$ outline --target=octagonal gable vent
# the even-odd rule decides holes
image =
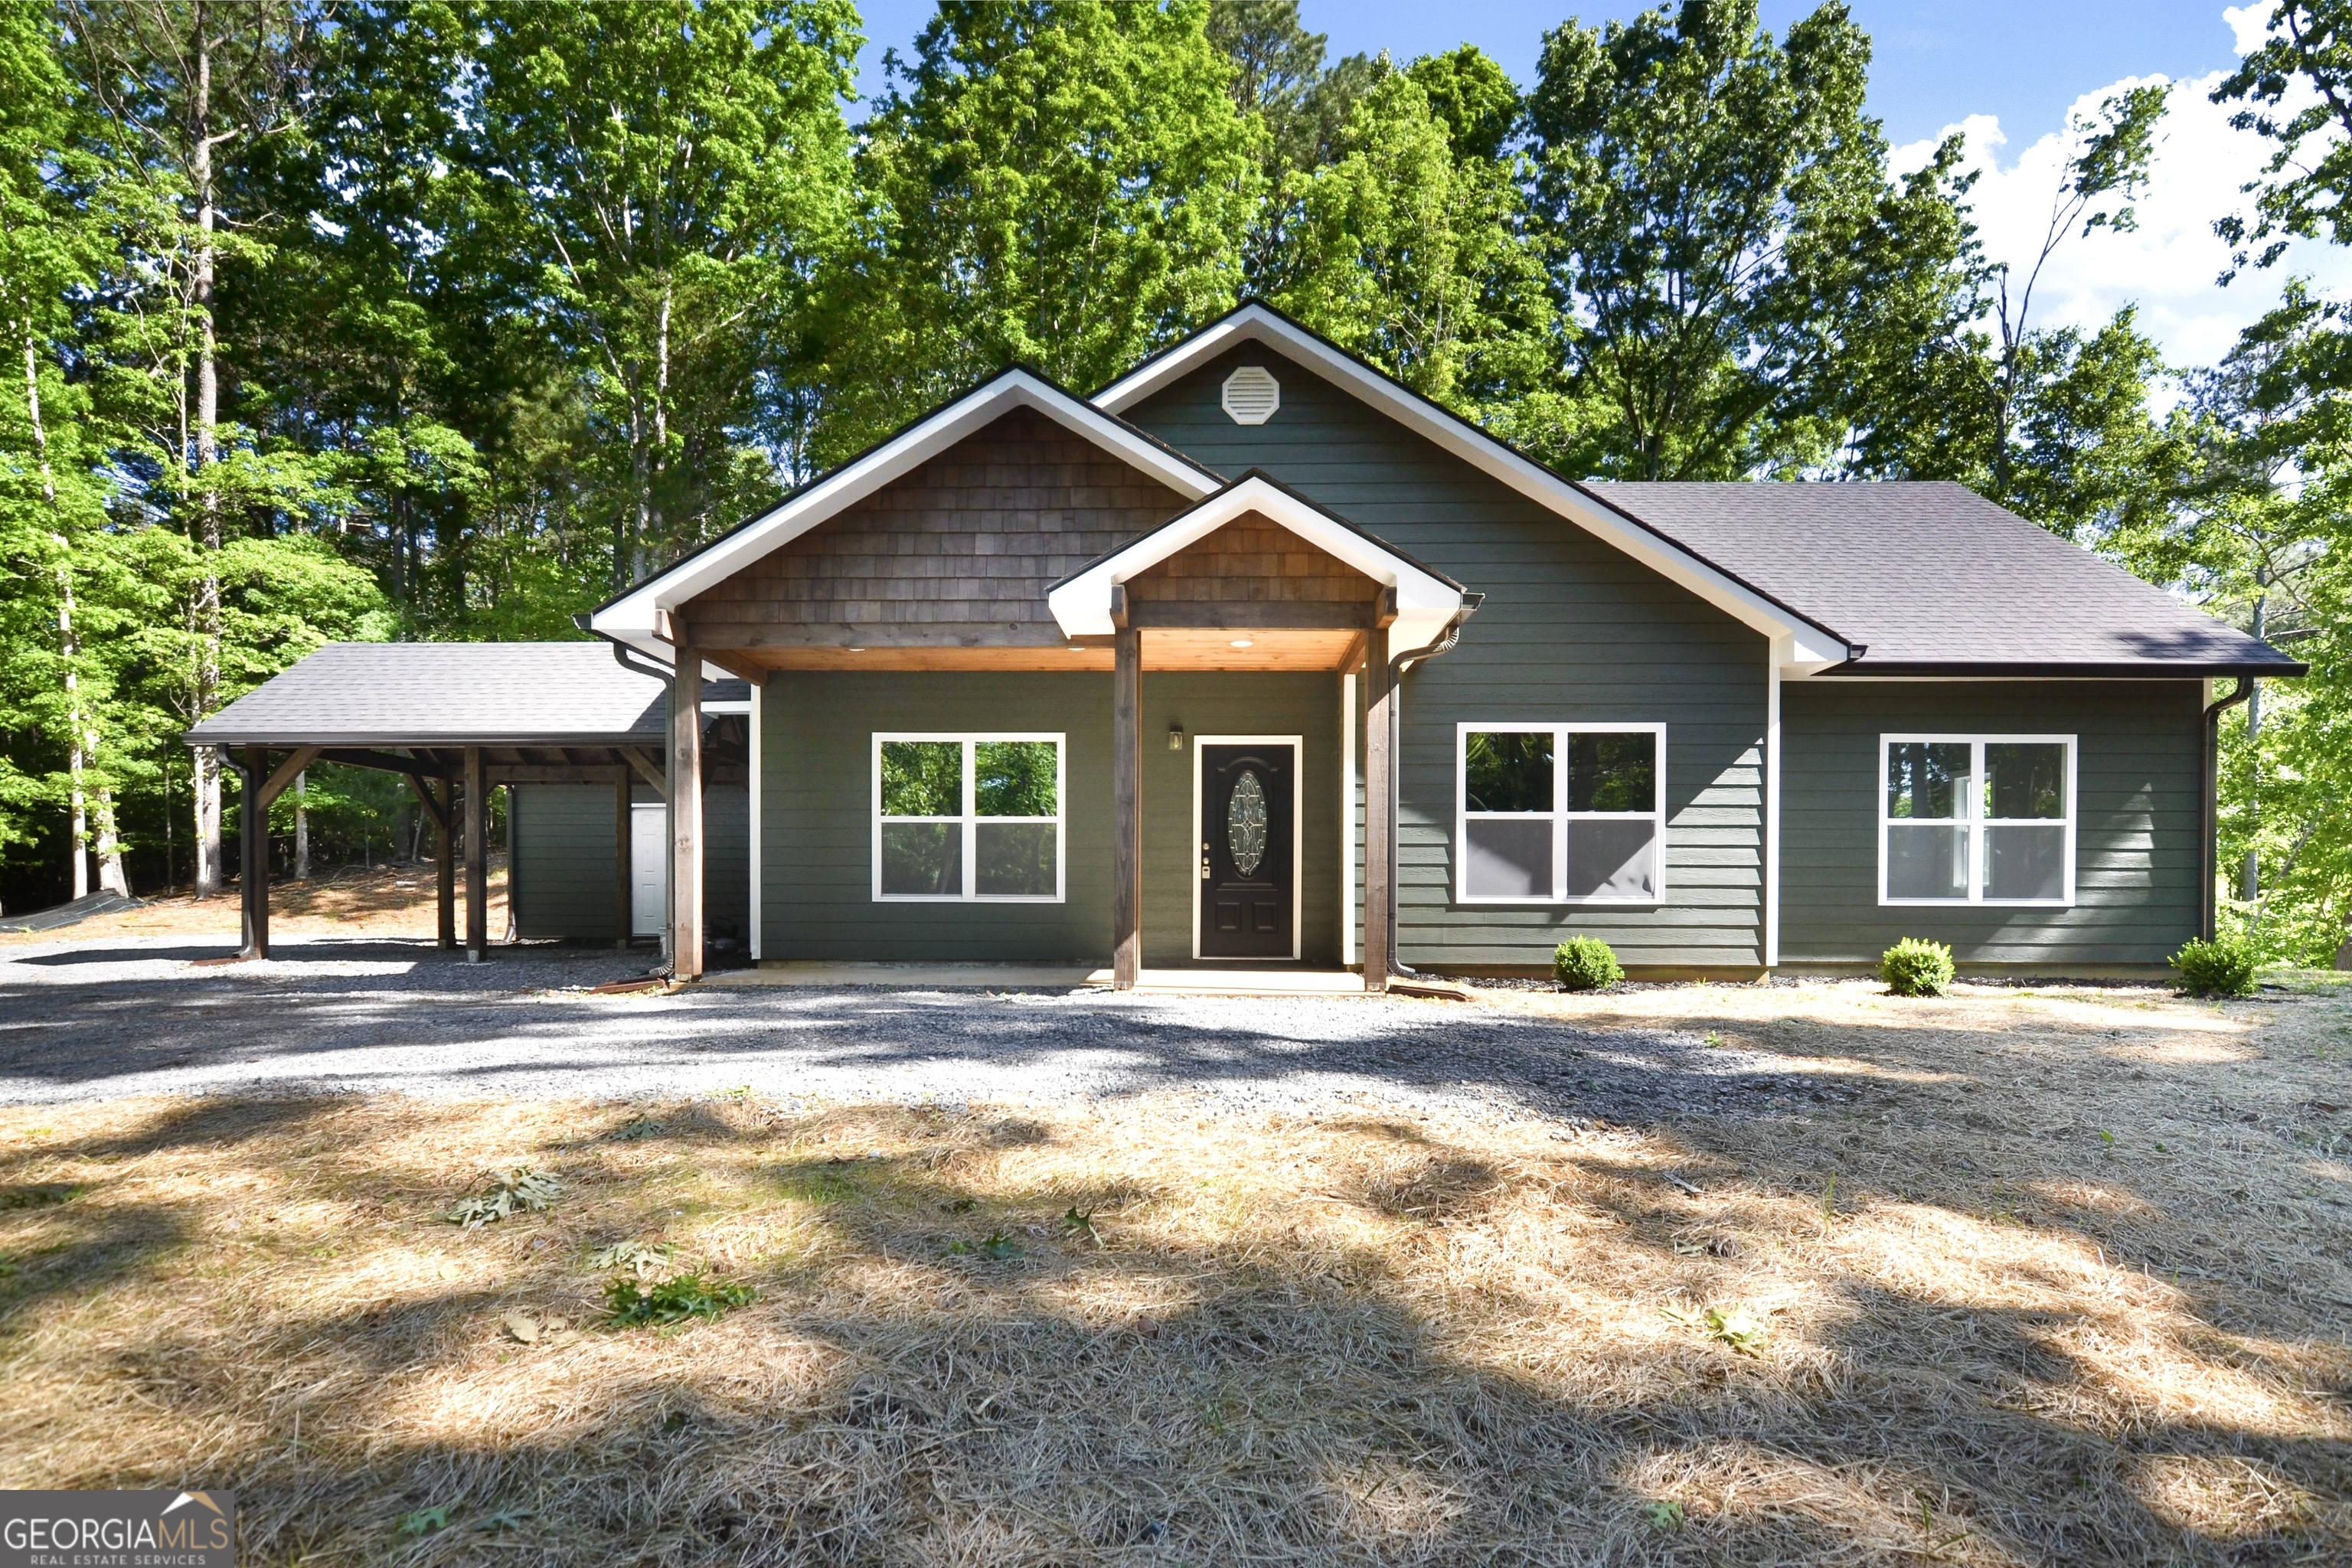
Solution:
[[[1234,422],[1247,426],[1265,424],[1279,407],[1279,386],[1274,376],[1262,366],[1247,365],[1234,370],[1223,384],[1223,408]]]

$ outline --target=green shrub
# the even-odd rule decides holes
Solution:
[[[1883,952],[1879,974],[1893,994],[1907,996],[1929,996],[1944,994],[1954,978],[1956,967],[1950,948],[1945,944],[1907,937]]]
[[[1594,937],[1576,936],[1556,947],[1553,962],[1555,975],[1562,988],[1570,991],[1601,989],[1614,984],[1625,978],[1623,971],[1609,944]]]
[[[756,1293],[748,1286],[706,1281],[698,1275],[682,1275],[655,1285],[650,1291],[642,1289],[635,1279],[625,1275],[614,1279],[606,1288],[607,1321],[615,1327],[667,1326],[696,1317],[713,1320],[752,1300]]]
[[[2193,994],[2242,996],[2254,993],[2257,957],[2253,947],[2242,938],[2225,934],[2211,941],[2193,940],[2184,944],[2169,962],[2181,975],[2184,987]]]

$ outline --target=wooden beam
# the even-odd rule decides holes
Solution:
[[[449,825],[446,806],[435,795],[429,775],[412,772],[407,776],[407,781],[423,807],[428,820],[437,831],[446,832]]]
[[[759,606],[730,605],[731,615],[696,622],[694,636],[734,655],[772,649],[871,647],[987,648],[1059,647],[1067,640],[1056,622],[956,621],[858,623],[834,622],[815,623],[789,619],[791,605]],[[715,655],[698,647],[699,657],[719,663]],[[776,619],[759,618],[761,612],[772,612]]]
[[[436,781],[411,775],[420,793],[429,801],[436,829],[436,946],[444,952],[456,949],[456,824],[454,816],[454,782],[445,776]]]
[[[267,747],[248,746],[242,773],[241,850],[240,892],[242,939],[239,957],[252,961],[269,957],[268,806],[263,785],[268,776]]]
[[[660,766],[641,747],[619,747],[620,754],[643,780],[665,801],[669,797],[666,775]]]
[[[717,665],[730,673],[751,683],[756,689],[764,679],[767,668],[742,652],[725,648],[698,648],[698,655],[704,661]]]
[[[465,748],[464,824],[467,921],[466,951],[468,963],[481,963],[488,958],[488,787],[481,747],[471,746]]]
[[[1130,991],[1139,982],[1140,964],[1141,858],[1140,853],[1140,632],[1130,628],[1118,633],[1114,685],[1114,747],[1113,987]]]
[[[678,643],[670,706],[670,775],[668,795],[672,846],[670,891],[672,977],[676,979],[694,980],[703,973],[701,805],[701,681],[699,656],[690,641]]]
[[[1362,687],[1365,746],[1365,909],[1362,972],[1366,991],[1380,992],[1387,990],[1394,863],[1393,821],[1395,769],[1391,739],[1391,717],[1394,697],[1391,685],[1389,634],[1385,627],[1371,630],[1367,641]]]
[[[615,946],[625,950],[630,944],[633,933],[633,795],[629,771],[624,768],[614,775],[615,802],[616,904],[615,913],[616,930]]]
[[[1115,610],[1113,623],[1140,628],[1202,629],[1362,629],[1374,625],[1374,606],[1370,603],[1335,603],[1303,601],[1183,601],[1138,598],[1128,606],[1123,622]]]
[[[485,764],[488,782],[493,787],[504,784],[592,784],[608,782],[617,770],[624,779],[631,775],[631,770],[613,764]]]
[[[1130,605],[1128,588],[1123,584],[1113,584],[1110,590],[1109,618],[1116,631],[1123,632],[1130,628]]]
[[[1392,626],[1399,615],[1399,591],[1393,587],[1383,587],[1380,592],[1373,607],[1373,626],[1383,630]]]
[[[425,758],[404,757],[389,752],[360,748],[326,746],[319,749],[314,760],[414,775],[440,776],[444,769],[438,762]]]
[[[269,776],[261,792],[261,802],[265,809],[278,798],[311,763],[320,757],[322,748],[312,746],[296,749]]]

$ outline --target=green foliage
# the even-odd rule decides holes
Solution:
[[[1945,994],[1957,973],[1952,950],[1946,944],[1917,938],[1904,938],[1883,952],[1879,967],[1880,978],[1893,994],[1903,996],[1934,996]]]
[[[1765,1316],[1745,1302],[1736,1302],[1723,1308],[1710,1307],[1697,1311],[1670,1307],[1663,1310],[1667,1321],[1700,1331],[1706,1338],[1745,1355],[1760,1356],[1766,1335]]]
[[[1234,68],[1207,37],[1205,0],[1144,5],[1075,0],[1066,5],[944,6],[916,39],[916,58],[875,105],[857,159],[864,202],[856,235],[821,279],[826,302],[827,456],[846,453],[1010,363],[1025,363],[1081,391],[1097,386],[1233,303],[1241,277],[1239,242],[1259,185],[1251,132],[1228,91]]]
[[[1968,320],[1965,230],[1949,201],[1929,183],[1889,184],[1884,133],[1864,110],[1870,44],[1841,4],[1824,4],[1777,42],[1759,24],[1755,0],[1688,0],[1672,16],[1657,10],[1592,29],[1571,21],[1547,35],[1528,111],[1537,167],[1533,202],[1559,310],[1550,335],[1564,356],[1556,382],[1517,409],[1508,429],[1567,471],[1636,479],[1731,479],[1826,461],[1846,433],[1836,411],[1862,386],[1916,359],[1922,331]]]
[[[1556,981],[1564,990],[1574,991],[1603,989],[1622,982],[1625,974],[1611,946],[1596,937],[1574,936],[1556,947],[1552,961]]]
[[[685,1274],[655,1284],[650,1289],[643,1289],[635,1278],[625,1274],[610,1281],[605,1291],[607,1323],[617,1328],[673,1326],[698,1317],[711,1321],[755,1300],[756,1291],[749,1286],[705,1279],[698,1274]]]
[[[2181,977],[2183,987],[2192,994],[2203,996],[2243,996],[2255,992],[2259,957],[2252,944],[2242,937],[2225,932],[2210,941],[2200,939],[2186,942],[2169,962]]]

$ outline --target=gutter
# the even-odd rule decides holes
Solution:
[[[2216,885],[2218,871],[2218,740],[2220,718],[2224,710],[2249,700],[2255,689],[2255,677],[2241,675],[2232,694],[2213,702],[2204,709],[2204,731],[2201,757],[2202,766],[2200,857],[2201,882],[2200,905],[2200,937],[2208,942],[2215,939],[2218,921]]]
[[[1463,626],[1483,604],[1484,593],[1464,592],[1461,604],[1433,642],[1390,659],[1389,738],[1391,800],[1383,828],[1389,839],[1387,905],[1388,973],[1418,978],[1420,973],[1404,964],[1399,955],[1398,916],[1398,812],[1401,802],[1402,676],[1412,665],[1444,655],[1457,645]]]
[[[590,614],[580,614],[572,617],[575,627],[608,642],[612,647],[617,663],[626,669],[667,682],[675,679],[675,668],[633,661],[643,658],[632,647],[613,635],[594,630]]]

